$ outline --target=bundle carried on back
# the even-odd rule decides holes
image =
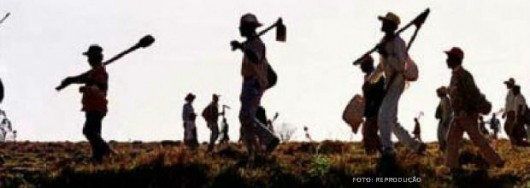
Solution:
[[[355,134],[357,133],[360,126],[363,121],[365,104],[365,98],[358,94],[357,93],[350,101],[346,107],[343,112],[342,118],[352,129],[352,130]]]

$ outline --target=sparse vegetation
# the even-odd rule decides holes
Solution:
[[[100,164],[94,164],[89,161],[89,144],[72,142],[50,143],[26,142],[0,144],[0,177],[1,187],[225,187],[229,185],[236,187],[355,187],[369,185],[352,182],[353,177],[380,177],[376,169],[378,157],[365,155],[360,143],[327,141],[319,142],[291,142],[283,144],[269,157],[259,158],[252,164],[247,163],[243,147],[237,144],[230,144],[219,146],[214,154],[205,153],[207,146],[203,145],[196,151],[187,150],[180,142],[165,141],[154,143],[145,143],[141,142],[125,143],[110,142],[117,153]],[[430,143],[425,156],[416,155],[398,144],[399,176],[408,177],[412,176],[421,177],[422,181],[418,184],[405,184],[401,186],[410,187],[528,187],[530,183],[530,148],[522,148],[512,150],[507,140],[492,142],[496,149],[507,162],[504,168],[494,168],[487,170],[481,170],[486,164],[472,143],[464,143],[460,160],[465,170],[461,177],[452,177],[446,174],[447,169],[442,166],[443,160],[437,144]]]

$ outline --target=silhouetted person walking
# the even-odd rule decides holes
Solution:
[[[486,124],[483,118],[483,116],[479,116],[478,125],[479,125],[479,129],[482,134],[487,137],[489,134],[489,133],[485,125]]]
[[[210,141],[208,148],[208,151],[213,151],[216,142],[219,135],[218,116],[222,115],[219,111],[219,107],[218,103],[219,99],[219,95],[213,93],[212,98],[212,102],[203,110],[202,115],[207,123],[208,128],[211,130],[211,134]]]
[[[228,133],[229,131],[229,126],[225,117],[223,117],[221,125],[221,136],[220,143],[228,143],[230,140]]]
[[[493,149],[488,142],[480,132],[478,128],[477,121],[479,113],[479,106],[482,101],[479,101],[482,96],[474,81],[473,75],[463,68],[462,64],[464,56],[464,52],[459,47],[455,47],[448,51],[445,52],[448,56],[446,61],[448,66],[452,71],[452,75],[449,88],[449,92],[455,115],[453,122],[449,130],[448,137],[448,142],[445,165],[451,169],[453,173],[459,172],[460,168],[458,162],[458,151],[464,132],[468,134],[472,142],[479,148],[487,162],[493,166],[502,167],[505,163]]]
[[[381,138],[382,147],[382,159],[389,159],[393,160],[395,156],[394,146],[391,139],[391,135],[393,132],[400,142],[418,153],[423,153],[426,147],[426,145],[413,139],[410,135],[398,122],[397,114],[398,112],[398,104],[402,93],[403,93],[405,85],[404,71],[406,58],[408,57],[406,44],[400,36],[396,35],[396,31],[400,23],[400,19],[396,14],[389,12],[384,17],[380,16],[379,19],[382,23],[381,31],[386,34],[382,40],[383,44],[378,47],[378,52],[381,57],[381,61],[371,79],[378,79],[384,72],[385,82],[385,95],[378,113],[378,118],[377,122]]]
[[[445,87],[440,87],[437,91],[437,95],[440,99],[439,105],[438,106],[436,118],[440,120],[439,121],[437,132],[438,141],[440,148],[440,150],[445,152],[447,144],[447,134],[451,123],[453,119],[453,110],[450,99],[447,95],[447,88]]]
[[[373,154],[381,149],[380,137],[378,133],[378,125],[377,121],[378,117],[378,113],[383,99],[385,95],[385,80],[383,76],[376,83],[371,83],[369,79],[371,74],[375,71],[374,62],[373,58],[370,56],[366,56],[359,66],[364,74],[365,72],[364,82],[362,88],[365,99],[365,104],[364,113],[365,121],[363,125],[362,131],[363,137],[363,142],[366,154]]]
[[[500,126],[500,122],[498,118],[496,117],[496,113],[493,113],[491,118],[489,122],[490,126],[490,130],[491,129],[493,133],[493,137],[494,139],[498,139],[498,135]]]
[[[249,13],[241,16],[239,30],[241,35],[247,39],[243,44],[236,41],[231,42],[232,48],[241,50],[244,53],[241,72],[243,79],[242,90],[240,98],[241,104],[241,108],[239,116],[243,137],[243,141],[245,142],[249,156],[253,156],[256,150],[261,148],[254,148],[259,144],[256,144],[256,137],[267,146],[266,151],[272,151],[279,143],[279,139],[275,137],[265,128],[261,126],[257,126],[255,121],[257,110],[260,105],[263,94],[268,85],[268,73],[266,53],[266,49],[264,44],[259,37],[256,31],[256,29],[262,25],[257,19],[255,15]]]
[[[516,120],[516,112],[517,110],[515,102],[515,97],[513,92],[513,88],[515,85],[515,80],[512,78],[508,79],[510,80],[504,82],[508,90],[508,94],[507,92],[505,107],[503,115],[502,113],[502,118],[505,119],[504,129],[509,139],[513,146],[517,145],[517,140],[514,136],[513,131],[515,126]]]
[[[226,118],[226,110],[227,108],[230,109],[230,107],[226,105],[224,105],[223,104],[222,109],[221,116],[222,114],[221,132],[221,136],[220,143],[228,143],[230,140],[228,133],[229,131],[229,125]]]
[[[414,139],[418,140],[419,142],[423,142],[421,138],[421,129],[420,124],[418,118],[414,118],[415,125],[414,128],[413,132],[412,132],[414,136]]]
[[[103,50],[99,45],[92,45],[83,55],[87,56],[88,62],[91,66],[91,70],[78,76],[68,77],[62,81],[61,85],[56,88],[58,91],[63,89],[72,84],[85,84],[78,90],[83,94],[82,101],[83,107],[82,109],[85,113],[86,121],[83,129],[83,133],[88,140],[92,148],[92,158],[96,161],[101,161],[103,157],[112,153],[112,151],[105,141],[101,138],[102,121],[107,112],[107,98],[106,98],[108,87],[108,75],[104,65],[102,64],[103,56],[102,52]]]
[[[183,107],[182,116],[184,123],[184,144],[190,148],[195,150],[198,146],[197,134],[196,125],[195,123],[197,115],[193,107],[193,103],[196,97],[194,94],[190,93],[184,98],[186,102]]]

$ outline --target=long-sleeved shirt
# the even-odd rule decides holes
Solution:
[[[194,109],[191,103],[186,103],[183,107],[182,117],[184,121],[192,121],[194,120],[193,117],[196,116]]]
[[[408,55],[407,50],[406,44],[403,39],[399,36],[395,36],[394,38],[388,41],[384,44],[384,48],[388,55],[387,57],[381,57],[379,65],[377,67],[376,71],[373,75],[372,82],[376,82],[382,74],[383,72],[386,79],[385,80],[385,88],[389,86],[391,81],[392,83],[395,76],[399,76],[396,74],[401,74],[404,70],[405,62]]]
[[[459,116],[463,113],[468,115],[476,113],[476,109],[478,101],[478,96],[481,96],[480,91],[475,84],[473,76],[466,70],[461,66],[454,68],[449,88],[449,94],[451,99],[451,103],[454,110],[455,116]]]

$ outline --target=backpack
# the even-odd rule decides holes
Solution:
[[[278,77],[277,74],[269,63],[267,61],[267,73],[268,87],[267,85],[266,89],[269,89],[276,85]]]
[[[480,95],[477,99],[476,107],[476,111],[477,113],[485,115],[490,113],[492,109],[492,104],[486,98],[484,94],[480,94]]]
[[[419,76],[419,71],[417,66],[415,62],[410,57],[408,55],[405,61],[404,73],[403,73],[405,80],[410,82],[417,81],[417,80]]]
[[[355,134],[357,133],[360,126],[363,121],[365,105],[365,99],[360,95],[355,95],[350,101],[344,110],[342,115],[342,119],[352,128],[352,130]]]
[[[441,104],[439,105],[438,106],[435,113],[435,118],[437,119],[441,119],[442,117],[442,108]]]
[[[212,113],[212,109],[210,108],[214,107],[212,105],[208,105],[202,112],[201,114],[202,116],[207,122],[212,119],[214,115]]]

